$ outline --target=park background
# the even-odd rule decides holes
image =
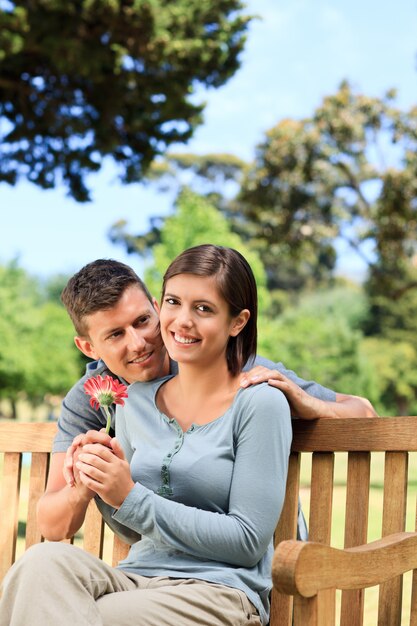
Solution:
[[[261,312],[259,353],[284,363],[305,378],[312,378],[337,390],[369,396],[381,415],[417,414],[416,251],[416,83],[417,77],[416,0],[401,0],[396,3],[350,0],[248,0],[244,13],[259,15],[247,25],[247,40],[239,56],[240,66],[219,88],[196,83],[192,101],[206,103],[201,119],[187,144],[174,143],[143,180],[122,185],[112,157],[104,157],[100,171],[86,176],[91,202],[76,201],[59,175],[48,190],[30,182],[21,161],[11,165],[20,173],[14,182],[7,176],[10,123],[0,114],[0,415],[1,419],[39,420],[57,416],[62,396],[86,366],[73,344],[73,328],[58,299],[67,278],[86,263],[100,257],[113,257],[130,264],[147,279],[157,297],[160,277],[168,262],[185,247],[204,241],[236,246],[251,260],[260,286]],[[16,50],[8,46],[4,18],[18,2],[0,0],[0,112],[7,101],[4,78],[10,71]],[[382,456],[372,465],[369,540],[381,536],[381,487],[384,462]],[[346,466],[335,467],[334,526],[331,545],[342,546]],[[178,0],[170,5],[186,15],[189,8],[238,4],[231,1]],[[410,497],[407,530],[414,529],[416,466],[414,456],[410,463]],[[367,591],[368,624],[376,623],[376,589]],[[40,0],[32,5],[61,7],[89,3]],[[59,46],[64,39],[60,28],[50,29],[51,43]],[[19,537],[28,513],[19,511]],[[302,468],[302,483],[308,485],[309,467]],[[165,4],[159,0],[140,2],[158,8]],[[21,485],[27,484],[27,468],[24,464]],[[308,515],[307,487],[302,506]],[[408,606],[405,602],[403,624],[407,621]],[[114,7],[119,0],[107,0]]]
[[[78,377],[85,365],[72,344],[73,329],[58,299],[67,277],[91,260],[108,256],[130,263],[149,283],[156,297],[164,267],[182,248],[205,241],[238,247],[252,262],[260,287],[261,312],[259,353],[341,392],[369,396],[381,415],[417,414],[416,251],[416,2],[408,0],[392,5],[374,2],[251,0],[242,13],[257,15],[248,25],[239,68],[218,88],[196,84],[191,101],[207,104],[188,144],[172,143],[165,159],[161,156],[140,182],[121,184],[112,157],[105,157],[100,171],[86,176],[91,202],[76,202],[59,176],[50,190],[31,183],[22,169],[14,185],[4,177],[0,184],[0,390],[2,418],[42,418],[59,410],[59,399]],[[1,162],[7,161],[7,135],[11,126],[0,116]],[[0,11],[10,12],[11,2],[1,1]],[[195,3],[178,2],[178,11]]]

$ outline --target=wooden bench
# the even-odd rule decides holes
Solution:
[[[271,626],[329,626],[336,623],[336,614],[343,626],[370,625],[370,621],[364,616],[364,587],[380,584],[378,626],[400,626],[402,611],[402,574],[417,567],[417,532],[405,532],[407,495],[415,498],[416,484],[408,480],[408,453],[417,451],[417,417],[400,417],[309,421],[293,420],[294,435],[284,509],[275,534],[276,548],[272,572],[274,585],[271,600]],[[55,430],[54,423],[2,423],[0,427],[0,455],[4,453],[0,498],[0,581],[20,551],[42,540],[36,521],[36,504],[45,487],[51,445]],[[124,555],[128,547],[104,527],[101,516],[92,502],[82,532],[74,541],[90,552],[115,565]],[[371,458],[375,453],[384,456],[383,502],[381,528],[381,540],[359,548],[367,542],[368,516],[375,513],[369,504],[371,477]],[[332,508],[338,513],[340,506],[332,507],[335,490],[345,489],[333,478],[340,455],[342,467],[346,467],[346,491],[344,549],[331,548]],[[308,512],[309,542],[295,541],[298,502],[299,496]],[[410,624],[417,626],[417,579],[413,573],[410,608]],[[24,544],[15,552],[19,517],[26,520]],[[304,463],[310,468],[306,479]],[[341,598],[336,593],[335,589],[342,589]]]
[[[52,443],[56,430],[56,423],[9,423],[0,424],[0,455],[4,452],[3,469],[0,491],[0,581],[20,553],[32,545],[43,540],[37,524],[36,511],[37,502],[45,489]],[[75,543],[89,552],[114,565],[127,554],[128,546],[111,532],[105,532],[105,527],[100,513],[92,500],[88,508],[86,518],[78,538],[72,538],[70,543]],[[20,534],[24,534],[24,547],[17,546],[19,511],[27,525]],[[26,480],[21,480],[23,472]]]

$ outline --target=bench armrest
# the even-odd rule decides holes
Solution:
[[[382,539],[358,547],[341,550],[317,543],[289,540],[280,542],[275,550],[272,567],[272,578],[275,589],[281,593],[309,598],[314,596],[320,591],[326,589],[360,589],[380,584],[394,577],[413,569],[417,569],[417,532],[401,532],[386,536]]]

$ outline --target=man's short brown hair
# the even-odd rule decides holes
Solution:
[[[73,276],[69,280],[61,295],[61,299],[73,323],[75,330],[79,336],[88,336],[88,329],[86,321],[86,317],[98,311],[111,309],[117,304],[127,288],[135,285],[141,289],[152,304],[152,298],[145,284],[130,266],[112,259],[98,259],[86,265]]]

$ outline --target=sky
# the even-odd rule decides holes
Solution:
[[[184,150],[195,153],[228,152],[248,160],[254,157],[256,145],[262,141],[266,131],[284,118],[299,118],[311,115],[324,96],[335,92],[343,79],[348,79],[356,90],[380,98],[392,86],[398,90],[397,106],[406,110],[417,103],[417,0],[399,0],[394,3],[377,0],[250,0],[246,4],[249,13],[260,16],[251,25],[245,50],[241,57],[241,68],[229,82],[220,89],[201,92],[201,99],[207,102],[203,123]],[[116,258],[133,266],[136,271],[143,272],[142,262],[137,255],[127,255],[121,245],[112,244],[108,237],[109,228],[120,219],[126,220],[130,232],[136,234],[147,232],[150,217],[170,214],[173,197],[139,184],[124,186],[118,181],[114,169],[108,163],[103,170],[89,179],[93,202],[79,204],[67,197],[64,187],[46,191],[22,180],[14,187],[0,182],[0,265],[15,259],[31,274],[43,278],[59,273],[71,274],[96,258]],[[341,271],[360,280],[362,268],[350,255],[342,254]]]

